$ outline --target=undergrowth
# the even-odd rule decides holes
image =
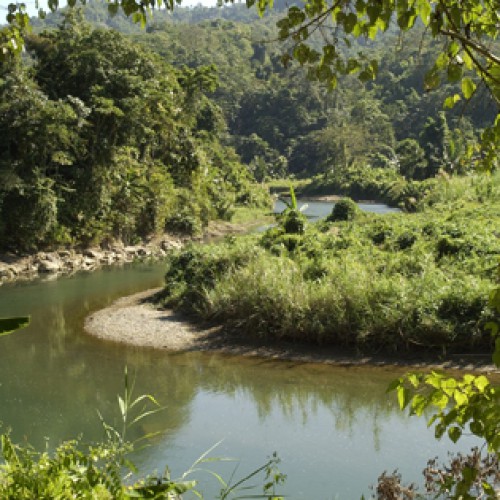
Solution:
[[[228,239],[216,245],[189,247],[169,259],[162,299],[165,305],[179,307],[202,319],[220,322],[244,334],[267,339],[283,338],[324,344],[391,349],[409,349],[417,346],[442,349],[487,348],[490,342],[483,329],[490,316],[486,298],[494,285],[493,272],[500,254],[500,203],[492,197],[498,186],[498,176],[484,199],[478,200],[477,188],[483,181],[468,179],[449,180],[448,194],[438,202],[429,204],[422,213],[378,215],[363,213],[348,221],[330,220],[307,226],[303,234],[287,232],[284,225],[278,225],[262,234]]]

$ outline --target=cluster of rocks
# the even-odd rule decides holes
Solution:
[[[49,252],[39,252],[33,255],[21,256],[10,254],[0,255],[0,285],[4,283],[19,280],[28,280],[41,276],[54,277],[64,274],[69,274],[79,271],[92,271],[103,266],[128,263],[139,260],[153,259],[157,260],[165,257],[169,251],[181,248],[184,242],[179,238],[164,237],[163,239],[145,244],[130,246],[126,246],[118,244],[109,248],[89,248],[84,250],[66,249]]]

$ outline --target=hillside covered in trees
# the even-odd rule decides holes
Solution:
[[[223,143],[226,126],[224,117],[218,105],[206,95],[215,88],[215,76],[207,69],[175,68],[116,31],[93,28],[70,12],[59,28],[26,37],[26,55],[22,60],[2,65],[0,85],[0,176],[0,238],[2,249],[25,250],[62,245],[89,245],[119,239],[127,243],[168,229],[193,234],[211,219],[229,219],[236,204],[268,206],[269,202],[264,190],[252,186],[252,178],[230,145]]]
[[[391,169],[409,179],[423,179],[434,176],[441,168],[449,173],[463,173],[467,168],[467,152],[478,139],[481,130],[492,123],[497,107],[488,92],[479,84],[473,100],[461,103],[443,115],[443,104],[445,97],[458,91],[459,84],[448,83],[429,93],[423,76],[431,68],[441,48],[437,42],[426,36],[424,25],[402,35],[394,26],[379,40],[356,40],[340,46],[354,73],[358,68],[354,59],[362,52],[364,57],[378,60],[378,78],[364,85],[354,76],[345,76],[334,91],[310,78],[307,70],[294,61],[285,68],[282,59],[289,43],[277,42],[276,22],[281,18],[280,5],[261,19],[251,10],[240,4],[218,8],[197,7],[176,9],[173,14],[157,11],[143,31],[122,14],[110,17],[104,4],[93,2],[85,9],[87,19],[95,25],[116,28],[127,33],[136,45],[144,47],[175,67],[194,71],[203,68],[217,83],[208,94],[220,108],[227,124],[227,143],[233,146],[256,179],[260,181],[270,177],[327,175],[334,171],[359,166]]]

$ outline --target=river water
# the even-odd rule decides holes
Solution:
[[[328,201],[308,200],[297,200],[297,205],[310,221],[315,221],[327,217],[332,211],[334,203]],[[363,211],[379,214],[393,213],[400,212],[399,208],[390,207],[387,205],[382,203],[368,202],[359,202],[358,205]],[[275,204],[274,211],[276,213],[281,213],[286,207],[285,203],[278,199]]]
[[[38,448],[53,447],[62,440],[81,435],[84,441],[102,440],[103,432],[97,414],[98,409],[108,422],[118,424],[117,395],[123,391],[125,365],[136,380],[136,394],[151,393],[165,406],[164,410],[130,430],[129,439],[136,439],[145,433],[159,432],[148,447],[136,452],[134,459],[142,472],[162,471],[167,463],[176,478],[199,456],[218,441],[222,441],[211,456],[232,457],[240,461],[235,477],[239,477],[263,463],[275,450],[282,460],[279,468],[289,476],[282,491],[293,499],[356,499],[369,492],[381,471],[399,469],[408,481],[418,480],[428,458],[438,455],[445,458],[447,450],[458,449],[446,438],[437,443],[421,418],[407,418],[398,411],[393,397],[384,394],[388,383],[402,372],[388,368],[346,368],[203,353],[171,353],[131,347],[94,339],[83,331],[83,320],[90,311],[107,306],[118,297],[161,285],[164,266],[160,263],[109,268],[50,281],[11,284],[0,287],[0,316],[31,314],[32,322],[27,329],[0,339],[0,418],[4,429],[11,428],[14,440],[28,442]],[[198,473],[206,499],[215,498],[218,488],[216,480],[204,473]],[[206,465],[229,478],[236,463],[214,463]],[[470,437],[460,441],[460,449],[469,449],[474,443]]]

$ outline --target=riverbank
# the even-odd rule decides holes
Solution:
[[[42,276],[53,279],[59,276],[71,274],[81,271],[93,271],[104,266],[124,264],[139,260],[153,259],[157,260],[165,257],[169,251],[182,248],[185,239],[167,234],[159,238],[133,246],[126,246],[122,243],[118,242],[107,247],[97,247],[82,249],[63,249],[47,252],[42,251],[30,255],[0,254],[0,285],[9,282],[31,280]]]
[[[230,234],[240,234],[248,231],[262,220],[267,221],[265,215],[260,218],[255,216],[242,219],[235,223],[224,221],[211,221],[202,234],[197,236],[181,236],[167,233],[136,245],[124,245],[121,241],[104,247],[92,247],[84,249],[64,248],[52,251],[42,251],[31,254],[0,253],[0,286],[5,283],[19,281],[27,281],[42,277],[49,279],[55,279],[60,276],[73,274],[80,271],[90,272],[109,265],[120,265],[143,260],[159,260],[165,258],[169,252],[181,249],[187,242],[198,241],[212,241]]]
[[[225,354],[256,357],[305,363],[320,363],[341,366],[387,366],[412,367],[418,369],[443,369],[457,371],[474,371],[500,374],[487,355],[454,354],[446,357],[441,357],[427,352],[415,353],[377,353],[367,354],[352,350],[329,346],[315,346],[303,343],[259,341],[226,330],[220,325],[216,326],[193,322],[189,316],[167,309],[158,308],[153,302],[154,295],[162,289],[157,288],[118,299],[111,306],[95,312],[85,319],[85,332],[101,339],[135,346],[173,351],[209,351]]]

